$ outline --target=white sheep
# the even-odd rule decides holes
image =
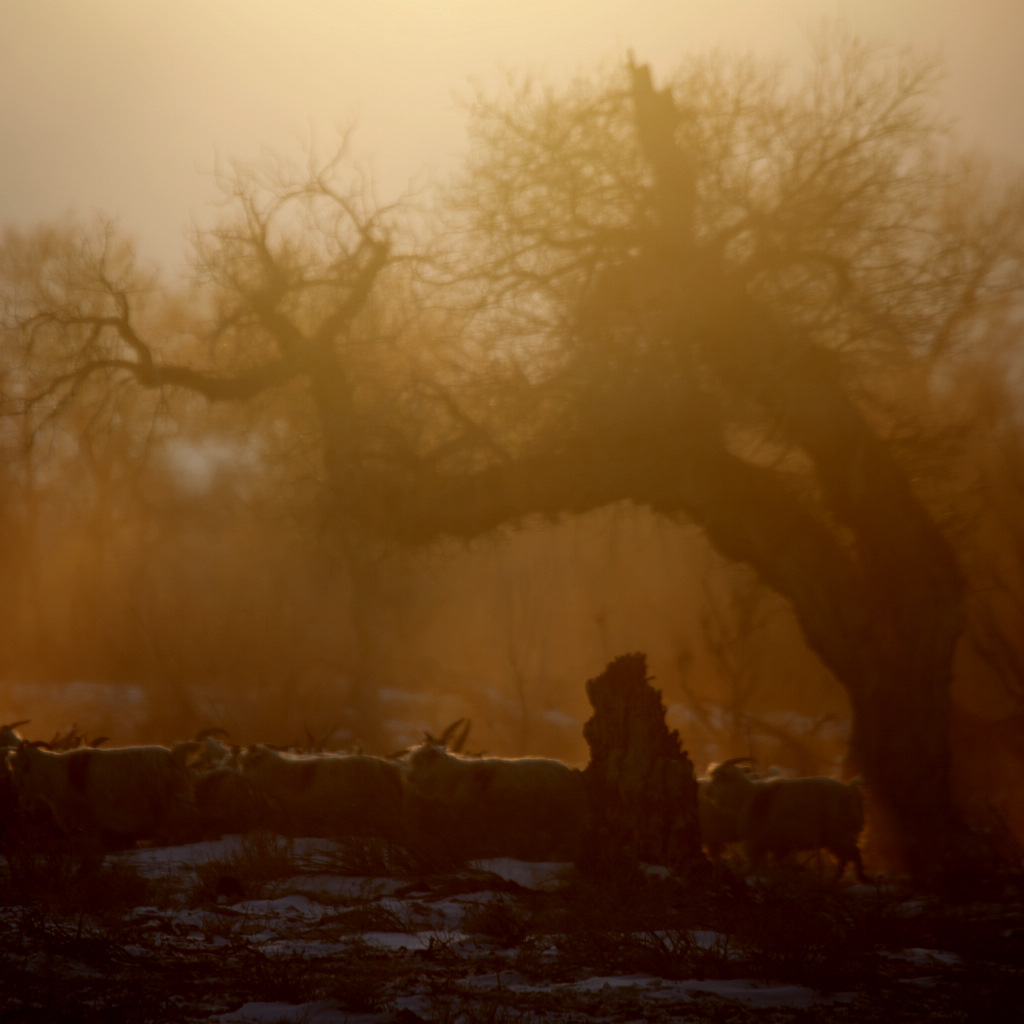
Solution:
[[[198,834],[204,837],[217,837],[230,833],[244,833],[265,824],[265,807],[257,797],[250,783],[237,768],[229,766],[200,771],[192,770]]]
[[[25,742],[10,757],[13,790],[20,808],[31,811],[40,805],[47,807],[57,828],[68,836],[78,833],[123,845],[141,839],[163,840],[177,838],[192,825],[194,811],[190,778],[180,761],[166,748],[159,746],[140,746],[108,749],[82,748],[65,752],[47,751]]]
[[[858,787],[827,777],[781,778],[758,779],[739,766],[737,759],[719,764],[711,772],[704,793],[725,822],[732,818],[737,836],[743,842],[753,872],[759,871],[770,854],[778,861],[797,852],[827,850],[838,859],[837,881],[841,878],[848,863],[852,863],[859,880],[867,882],[857,841],[864,824],[862,797]]]
[[[267,809],[270,821],[285,832],[312,835],[368,835],[391,839],[398,831],[402,822],[402,769],[396,762],[366,755],[325,753],[305,755],[285,753],[257,744],[241,754],[241,771],[256,797]]]
[[[414,827],[448,846],[449,850],[463,857],[511,856],[526,859],[574,858],[586,811],[582,772],[555,760],[543,758],[521,758],[467,757],[451,753],[440,744],[427,742],[409,752],[405,776]]]

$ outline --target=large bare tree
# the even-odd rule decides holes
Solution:
[[[807,77],[797,84],[778,71],[718,58],[693,63],[660,91],[643,65],[557,92],[526,81],[498,100],[480,99],[474,109],[472,162],[457,197],[461,252],[472,238],[480,302],[508,360],[504,400],[527,414],[503,431],[493,417],[490,448],[419,479],[408,530],[420,538],[443,532],[472,535],[528,513],[562,515],[624,500],[698,522],[723,555],[752,565],[765,583],[790,600],[809,644],[844,686],[853,712],[852,760],[868,785],[877,837],[890,835],[889,860],[922,874],[965,852],[965,831],[950,799],[947,723],[952,660],[962,626],[963,578],[911,451],[926,433],[893,391],[894,380],[941,378],[992,308],[1020,294],[1022,219],[1019,201],[994,202],[945,151],[946,136],[927,114],[935,66],[833,38],[823,40]]]

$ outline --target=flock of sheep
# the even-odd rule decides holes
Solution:
[[[153,745],[110,748],[84,744],[74,729],[58,743],[28,742],[17,732],[23,721],[0,729],[0,847],[63,836],[104,851],[143,842],[173,844],[263,828],[289,835],[368,836],[426,847],[429,853],[460,859],[506,856],[536,860],[574,860],[585,829],[587,800],[584,772],[552,759],[477,757],[457,753],[449,731],[393,757],[321,752],[300,753],[259,745],[240,747],[223,743],[212,730],[172,747]],[[762,778],[736,758],[714,767],[699,784],[699,818],[705,849],[715,861],[734,843],[744,851],[749,869],[760,873],[769,858],[787,862],[801,851],[829,851],[838,861],[837,881],[851,862],[859,879],[865,878],[857,842],[864,823],[859,789],[830,778]]]

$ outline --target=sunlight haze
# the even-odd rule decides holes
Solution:
[[[295,156],[310,138],[330,144],[337,131],[354,124],[353,153],[369,167],[383,197],[390,198],[455,166],[464,144],[465,115],[459,99],[469,95],[473,82],[493,87],[504,70],[538,73],[554,81],[625,56],[628,49],[664,77],[686,56],[716,48],[803,60],[810,34],[823,18],[839,18],[858,34],[946,55],[948,74],[944,98],[964,137],[1003,157],[1024,158],[1024,74],[1018,57],[1024,40],[1024,6],[1014,0],[719,0],[713,3],[660,0],[464,0],[361,3],[318,0],[182,0],[174,5],[140,4],[126,0],[10,0],[0,18],[0,126],[6,146],[0,162],[0,222],[26,226],[73,212],[115,214],[145,255],[172,266],[181,260],[191,219],[203,219],[218,196],[209,175],[219,159],[251,159],[264,149]]]

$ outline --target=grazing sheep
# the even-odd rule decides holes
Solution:
[[[508,759],[458,756],[435,743],[427,742],[408,753],[406,780],[413,826],[417,830],[447,844],[450,851],[465,858],[496,856],[508,856],[537,860],[574,858],[584,821],[585,798],[582,772],[558,761],[542,758]]]
[[[320,835],[363,835],[392,839],[401,829],[403,792],[401,766],[392,761],[366,755],[321,754],[297,755],[280,752],[266,746],[256,745],[241,756],[242,775],[252,788],[255,798],[267,808],[269,822],[289,834]]]
[[[266,811],[249,782],[238,769],[229,766],[193,774],[193,782],[197,821],[199,836],[213,838],[228,834],[245,833],[265,824]]]
[[[191,781],[182,764],[163,746],[142,746],[106,749],[82,748],[66,752],[52,752],[24,742],[10,758],[13,788],[19,807],[31,813],[41,805],[47,807],[57,828],[66,835],[79,834],[120,846],[139,840],[169,840],[178,838],[191,826],[194,812]]]
[[[847,864],[852,862],[859,881],[867,881],[857,841],[864,824],[862,797],[858,788],[827,777],[757,779],[740,767],[736,759],[719,765],[712,770],[704,793],[724,822],[731,816],[737,832],[745,847],[752,871],[759,871],[770,854],[778,861],[800,851],[826,849],[838,859],[837,881],[841,879]]]

